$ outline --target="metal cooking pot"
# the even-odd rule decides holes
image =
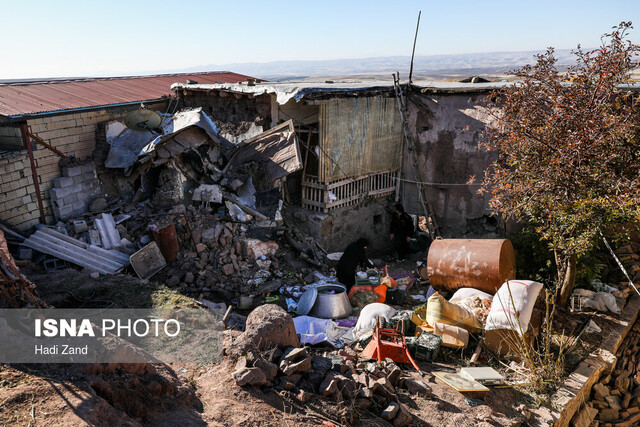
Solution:
[[[338,284],[328,284],[326,285],[320,285],[316,287],[317,292],[317,296],[312,308],[308,315],[314,317],[329,319],[336,319],[348,317],[352,312],[352,308],[345,287]]]

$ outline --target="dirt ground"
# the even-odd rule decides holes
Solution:
[[[281,392],[255,387],[242,388],[237,386],[230,376],[232,368],[227,362],[205,367],[168,367],[171,372],[183,371],[178,378],[182,388],[192,388],[195,394],[192,399],[182,396],[178,400],[174,394],[163,395],[143,411],[127,402],[127,394],[109,394],[97,386],[96,377],[88,373],[85,365],[62,365],[2,367],[0,371],[0,425],[105,425],[207,425],[218,426],[241,425],[245,426],[322,425],[390,425],[373,414],[358,410],[348,405],[316,396],[309,402],[302,404],[286,391]],[[414,416],[414,425],[436,426],[485,425],[519,426],[526,425],[527,416],[513,408],[511,403],[519,400],[518,392],[511,389],[494,389],[483,396],[483,401],[469,403],[464,397],[433,377],[426,376],[427,382],[433,389],[433,397],[429,399],[402,394],[399,399],[407,405]],[[110,379],[113,388],[120,386],[123,378],[118,376]],[[451,369],[446,364],[437,368]]]

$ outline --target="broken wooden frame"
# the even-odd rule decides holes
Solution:
[[[333,209],[359,204],[362,200],[368,197],[384,197],[394,193],[399,170],[386,171],[371,173],[351,178],[342,179],[328,183],[321,183],[316,176],[305,175],[302,184],[302,207],[307,209],[326,213]]]

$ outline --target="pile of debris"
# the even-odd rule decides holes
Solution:
[[[431,388],[422,381],[410,379],[392,359],[385,359],[381,364],[359,360],[357,352],[349,348],[316,354],[306,347],[299,347],[291,317],[276,305],[263,305],[248,316],[246,332],[236,337],[235,342],[226,345],[225,351],[231,357],[238,357],[232,376],[238,386],[258,386],[268,388],[293,396],[303,403],[308,402],[314,394],[340,402],[349,402],[359,409],[365,409],[377,414],[383,419],[397,426],[406,426],[414,420],[406,405],[400,402],[398,395],[402,388],[412,395],[431,396]]]
[[[616,353],[617,361],[612,373],[602,378],[592,389],[592,399],[583,409],[579,415],[579,419],[585,421],[583,425],[587,425],[597,418],[602,425],[631,426],[640,424],[640,372],[638,362],[638,355],[640,351],[640,322],[637,322],[629,333]]]
[[[287,122],[265,132],[229,141],[223,137],[214,121],[199,109],[190,109],[171,115],[162,115],[162,128],[131,130],[120,120],[107,122],[100,127],[103,142],[92,156],[96,166],[89,162],[66,158],[60,161],[64,176],[56,179],[50,195],[58,222],[55,226],[39,226],[32,236],[18,238],[20,259],[42,263],[47,270],[65,268],[72,264],[83,267],[96,278],[99,274],[114,274],[125,270],[129,261],[138,277],[163,282],[189,296],[230,301],[242,295],[265,295],[277,291],[283,284],[282,262],[275,254],[286,244],[294,249],[295,257],[317,268],[324,268],[325,255],[313,241],[282,223],[283,198],[287,175],[300,170],[302,166],[300,151],[292,122]]]

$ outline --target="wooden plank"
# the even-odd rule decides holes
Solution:
[[[322,203],[314,201],[315,200],[306,199],[302,199],[302,203],[305,203],[309,205],[318,207],[323,208],[324,208],[324,205]]]

